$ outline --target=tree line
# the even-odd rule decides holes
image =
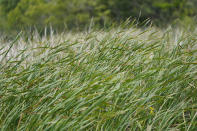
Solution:
[[[112,22],[120,22],[125,20],[130,17],[131,19],[137,18],[139,22],[143,22],[145,20],[149,18],[157,25],[166,25],[175,21],[180,20],[189,23],[193,21],[193,19],[197,12],[196,5],[197,7],[197,0],[0,0],[0,30],[9,30],[18,29],[36,26],[38,28],[42,28],[48,25],[50,25],[58,29],[62,29],[63,27],[72,28],[78,27],[79,28],[89,24],[93,18],[94,23],[98,25],[106,25]]]

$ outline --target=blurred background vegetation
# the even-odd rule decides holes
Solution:
[[[47,26],[51,26],[55,29],[62,29],[69,28],[67,29],[79,28],[83,28],[91,23],[91,19],[98,26],[106,26],[112,23],[120,23],[128,18],[133,19],[137,19],[138,22],[142,22],[147,19],[150,19],[153,23],[153,24],[158,26],[163,27],[169,24],[176,23],[182,23],[186,25],[190,25],[195,23],[195,19],[197,12],[197,0],[0,0],[0,31],[10,31],[15,30],[28,29],[34,27],[40,29]]]

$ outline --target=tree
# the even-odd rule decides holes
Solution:
[[[91,18],[94,18],[95,23],[102,24],[106,21],[114,21],[119,22],[125,20],[129,17],[136,18],[141,22],[149,18],[158,25],[166,25],[178,19],[185,21],[191,21],[191,19],[197,12],[195,5],[196,4],[196,0],[141,0],[0,0],[0,28],[13,29],[18,29],[35,26],[39,28],[42,28],[48,25],[52,25],[54,28],[61,29],[66,26],[70,28],[83,27],[90,23]]]

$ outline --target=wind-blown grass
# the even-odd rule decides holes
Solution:
[[[144,130],[176,130],[195,131],[197,127],[197,40],[195,32],[185,32],[181,30],[176,30],[156,31],[156,29],[150,28],[143,30],[133,28],[125,29],[120,28],[109,31],[95,31],[87,33],[69,33],[39,37],[38,35],[32,34],[32,38],[26,39],[20,33],[17,37],[11,44],[1,42],[0,49],[0,59],[1,63],[0,68],[0,131],[17,130],[107,130],[111,131]]]

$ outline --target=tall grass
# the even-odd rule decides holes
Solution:
[[[145,130],[149,131],[154,130],[168,130],[193,131],[197,130],[197,32],[191,32],[177,29],[175,30],[168,29],[161,31],[150,27],[144,30],[131,27],[127,29],[122,28],[112,29],[108,31],[101,30],[77,33],[67,33],[46,35],[41,37],[35,33],[30,37],[25,37],[21,32],[14,40],[7,43],[1,39],[0,50],[0,131],[19,130],[91,130],[128,131]]]

